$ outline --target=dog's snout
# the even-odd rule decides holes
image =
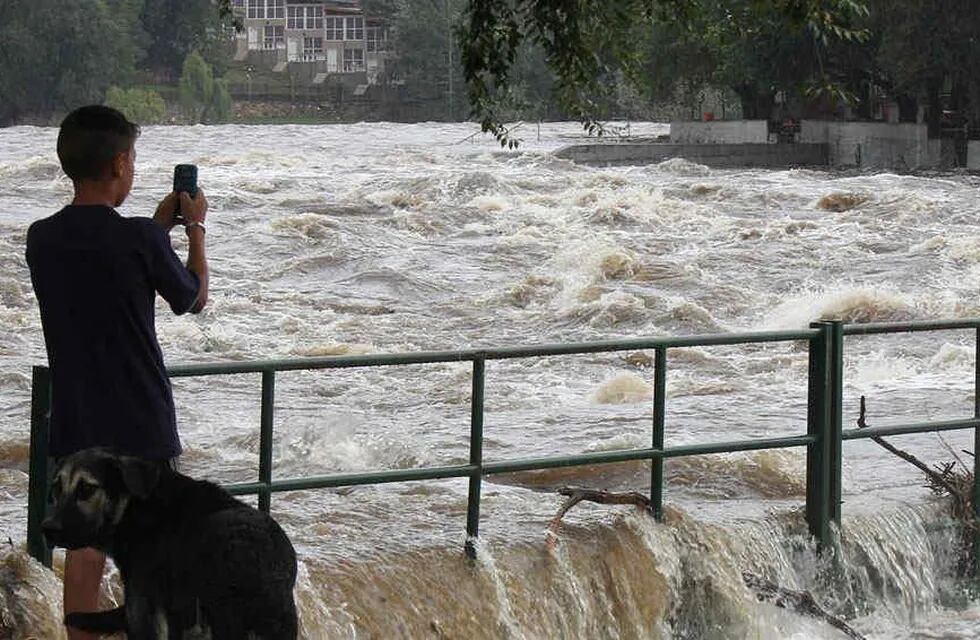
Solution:
[[[49,538],[57,535],[62,532],[63,526],[59,518],[53,517],[47,517],[42,523],[41,528],[44,535]]]

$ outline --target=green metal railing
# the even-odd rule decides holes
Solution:
[[[841,465],[843,441],[854,439],[973,428],[976,450],[980,453],[980,319],[965,320],[845,325],[837,321],[813,323],[808,330],[652,338],[584,343],[468,350],[185,365],[170,368],[171,377],[182,377],[261,373],[260,448],[258,482],[225,486],[235,495],[258,494],[258,508],[269,512],[272,493],[332,487],[452,478],[469,478],[465,551],[474,558],[480,522],[481,483],[484,476],[532,470],[644,460],[651,461],[651,499],[654,516],[663,517],[664,460],[669,458],[743,451],[798,447],[806,447],[806,518],[809,530],[821,546],[831,542],[832,525],[841,525]],[[272,455],[276,373],[287,371],[428,364],[466,361],[473,362],[469,459],[467,464],[273,480]],[[485,363],[489,360],[528,358],[654,349],[654,387],[651,448],[489,462],[484,460],[483,443]],[[665,447],[667,355],[670,348],[787,342],[806,341],[809,353],[807,434],[791,436]],[[843,336],[972,329],[976,338],[975,400],[973,418],[842,430]],[[38,366],[33,371],[28,530],[28,549],[32,556],[50,565],[50,553],[40,529],[46,505],[48,452],[48,418],[50,403],[50,378],[48,368]],[[980,521],[980,455],[975,457],[974,514]],[[980,550],[980,535],[975,542]]]

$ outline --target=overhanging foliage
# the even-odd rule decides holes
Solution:
[[[460,33],[463,66],[473,112],[485,132],[493,133],[503,146],[516,146],[516,141],[508,137],[498,112],[498,105],[506,98],[516,58],[522,44],[529,41],[542,48],[549,66],[556,76],[556,91],[562,106],[591,132],[598,128],[598,102],[612,84],[607,80],[616,72],[642,87],[642,45],[649,31],[665,25],[679,32],[700,38],[706,28],[735,30],[726,41],[751,39],[751,29],[776,21],[776,29],[784,29],[810,38],[816,63],[801,82],[809,82],[815,90],[834,91],[836,86],[820,64],[821,51],[837,40],[860,40],[867,34],[851,25],[855,19],[868,13],[863,0],[745,0],[723,4],[709,0],[497,0],[470,0],[466,24]]]

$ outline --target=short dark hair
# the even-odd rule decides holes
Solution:
[[[120,112],[109,107],[98,105],[91,105],[78,108],[65,117],[61,124],[57,144],[57,153],[64,172],[74,181],[90,179],[99,180],[106,175],[116,154],[128,151],[140,133],[139,126],[131,122]]]

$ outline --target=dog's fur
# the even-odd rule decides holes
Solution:
[[[192,638],[210,638],[214,640],[294,640],[297,636],[297,621],[293,593],[297,570],[294,548],[274,519],[238,500],[213,483],[195,480],[161,465],[99,449],[89,449],[69,456],[58,467],[51,486],[52,511],[42,527],[51,544],[72,549],[94,546],[112,557],[120,572],[125,596],[124,606],[108,612],[72,613],[65,617],[67,625],[87,631],[105,633],[125,631],[129,640],[186,640]]]

